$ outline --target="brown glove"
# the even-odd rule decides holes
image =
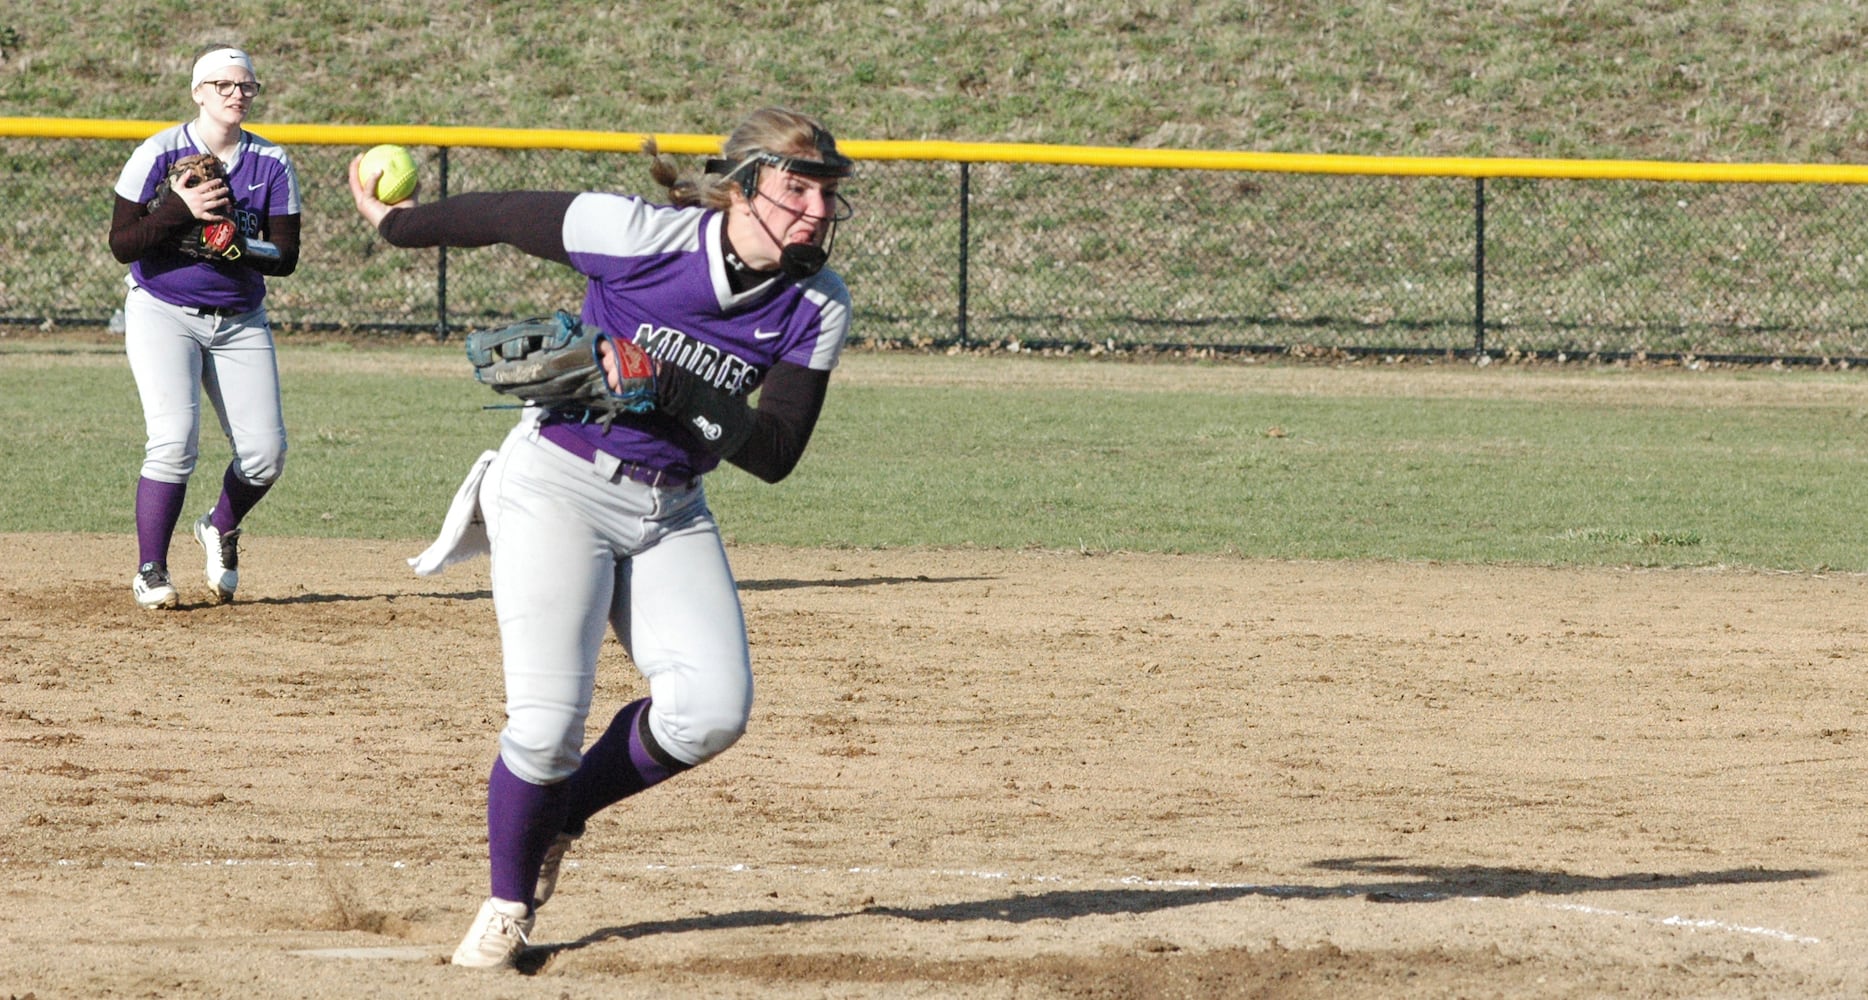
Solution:
[[[180,159],[171,165],[166,175],[165,182],[145,205],[148,214],[155,214],[170,202],[180,200],[179,190],[191,188],[217,180],[226,181],[225,167],[219,159],[210,154],[194,154]]]
[[[237,224],[230,220],[205,221],[194,218],[192,210],[186,209],[187,222],[170,245],[179,253],[196,259],[256,264],[280,259],[278,249],[268,242],[248,239],[240,233]],[[194,154],[177,160],[168,170],[165,182],[145,207],[152,216],[170,204],[183,202],[179,191],[215,181],[226,181],[225,167],[219,159],[209,154]]]

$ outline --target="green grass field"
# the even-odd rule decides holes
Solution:
[[[1537,367],[1479,370],[1470,365],[1310,366],[855,353],[846,357],[809,454],[792,478],[772,487],[730,468],[709,477],[709,493],[730,540],[814,547],[968,547],[1221,553],[1250,557],[1663,566],[1732,566],[1782,570],[1868,571],[1859,531],[1868,514],[1860,479],[1868,420],[1868,387],[1852,372]],[[432,533],[467,464],[498,442],[515,415],[469,377],[456,345],[386,348],[288,342],[281,354],[291,446],[285,479],[248,522],[253,534],[419,540]],[[0,530],[129,533],[131,493],[142,443],[139,409],[119,344],[45,338],[0,349],[0,420],[5,421],[8,474],[0,483]],[[228,454],[210,416],[190,510],[206,506]]]

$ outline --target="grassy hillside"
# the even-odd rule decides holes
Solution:
[[[629,5],[579,0],[543,5],[455,0],[227,4],[207,10],[218,22],[167,0],[129,0],[102,14],[95,4],[49,0],[0,12],[0,114],[177,119],[191,113],[184,84],[191,51],[206,40],[231,40],[252,50],[268,87],[255,112],[256,122],[418,123],[716,133],[753,105],[782,102],[821,113],[848,138],[996,140],[1355,153],[1850,162],[1868,155],[1868,71],[1862,65],[1863,22],[1847,3],[1694,3],[1689,0],[1507,0],[1497,3],[1253,0],[1141,0],[1119,4],[1066,0],[778,0]]]

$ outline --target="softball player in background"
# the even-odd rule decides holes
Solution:
[[[202,388],[214,407],[234,454],[222,477],[220,499],[194,525],[194,535],[204,549],[206,582],[217,601],[231,600],[237,586],[239,523],[281,475],[286,446],[274,344],[264,303],[267,276],[292,274],[298,260],[301,202],[295,171],[283,149],[242,128],[261,86],[245,51],[216,44],[202,52],[193,65],[190,93],[200,112],[194,120],[161,131],[138,146],[117,179],[109,243],[115,259],[131,266],[124,309],[126,353],[140,396],[146,427],[145,453],[134,500],[139,566],[131,581],[133,597],[143,609],[176,608],[180,602],[168,568],[168,552],[198,455]],[[235,261],[201,259],[179,252],[179,239],[206,221],[232,220],[246,240],[268,242],[278,253],[250,253]],[[172,189],[177,196],[153,214],[145,208],[177,160],[198,153],[211,153],[225,166],[226,180]]]
[[[836,223],[850,214],[837,188],[852,166],[820,123],[794,112],[769,107],[753,113],[732,132],[704,175],[683,178],[650,146],[652,176],[670,192],[671,207],[609,193],[520,192],[464,194],[423,206],[384,204],[353,160],[349,180],[359,211],[392,245],[469,247],[505,243],[589,277],[581,321],[645,348],[657,368],[657,411],[618,419],[611,426],[529,409],[486,469],[477,495],[490,545],[493,600],[501,632],[507,716],[486,792],[491,890],[451,960],[472,967],[510,967],[526,945],[537,907],[551,897],[565,851],[597,811],[719,755],[745,732],[753,690],[747,635],[735,581],[700,478],[724,459],[771,483],[790,474],[810,439],[847,332],[850,304],[844,282],[825,265]],[[605,625],[615,633],[648,683],[648,696],[623,706],[593,745],[582,749]]]

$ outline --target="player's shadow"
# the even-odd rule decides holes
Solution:
[[[370,602],[382,600],[384,595],[374,594],[303,593],[287,597],[259,597],[247,599],[241,599],[238,603],[259,606],[273,605],[280,606],[307,605],[358,602]]]
[[[857,588],[919,584],[935,584],[982,581],[997,579],[990,576],[932,577],[924,574],[908,577],[875,577],[815,580],[780,578],[761,580],[742,580],[738,582],[739,590],[749,592],[774,591],[813,588]]]
[[[1828,874],[1820,869],[1774,869],[1748,868],[1685,872],[1635,872],[1602,876],[1582,875],[1528,868],[1473,865],[1440,865],[1409,863],[1394,857],[1374,856],[1355,858],[1327,859],[1311,863],[1312,867],[1325,870],[1390,877],[1393,881],[1348,884],[1349,893],[1381,902],[1428,902],[1455,897],[1511,898],[1530,894],[1549,895],[1687,888],[1710,885],[1734,885],[1784,882],[1815,878]]]
[[[798,579],[782,578],[738,581],[738,589],[744,592],[777,591],[813,588],[859,588],[921,584],[936,584],[981,581],[996,579],[988,576],[938,577],[918,575],[910,577],[873,577],[838,579]],[[493,597],[489,589],[453,592],[424,592],[398,595],[314,593],[300,594],[287,597],[265,597],[241,601],[253,605],[306,605],[331,603],[379,601],[386,598],[405,597],[434,600],[484,601]]]
[[[490,589],[479,589],[479,590],[448,592],[422,592],[406,596],[430,600],[449,600],[472,601],[491,600],[493,595]]]
[[[359,594],[313,593],[300,594],[287,597],[270,597],[243,599],[239,603],[257,605],[307,605],[333,603],[391,601],[402,598],[413,598],[429,600],[453,600],[468,601],[491,600],[491,590],[477,590],[450,592],[425,592],[410,594]]]
[[[1255,897],[1289,900],[1330,900],[1356,898],[1388,903],[1427,903],[1456,898],[1513,898],[1530,894],[1551,895],[1688,888],[1698,886],[1789,882],[1820,877],[1824,870],[1750,868],[1668,873],[1642,872],[1595,876],[1513,867],[1407,864],[1390,857],[1326,859],[1312,864],[1315,869],[1379,876],[1325,884],[1255,884],[1110,888],[1057,890],[914,907],[872,905],[842,913],[807,913],[760,909],[634,923],[598,929],[575,941],[530,947],[518,962],[521,971],[538,972],[554,955],[613,940],[631,940],[666,934],[753,927],[778,927],[870,916],[939,923],[990,921],[1014,924],[1095,916],[1143,914]]]

